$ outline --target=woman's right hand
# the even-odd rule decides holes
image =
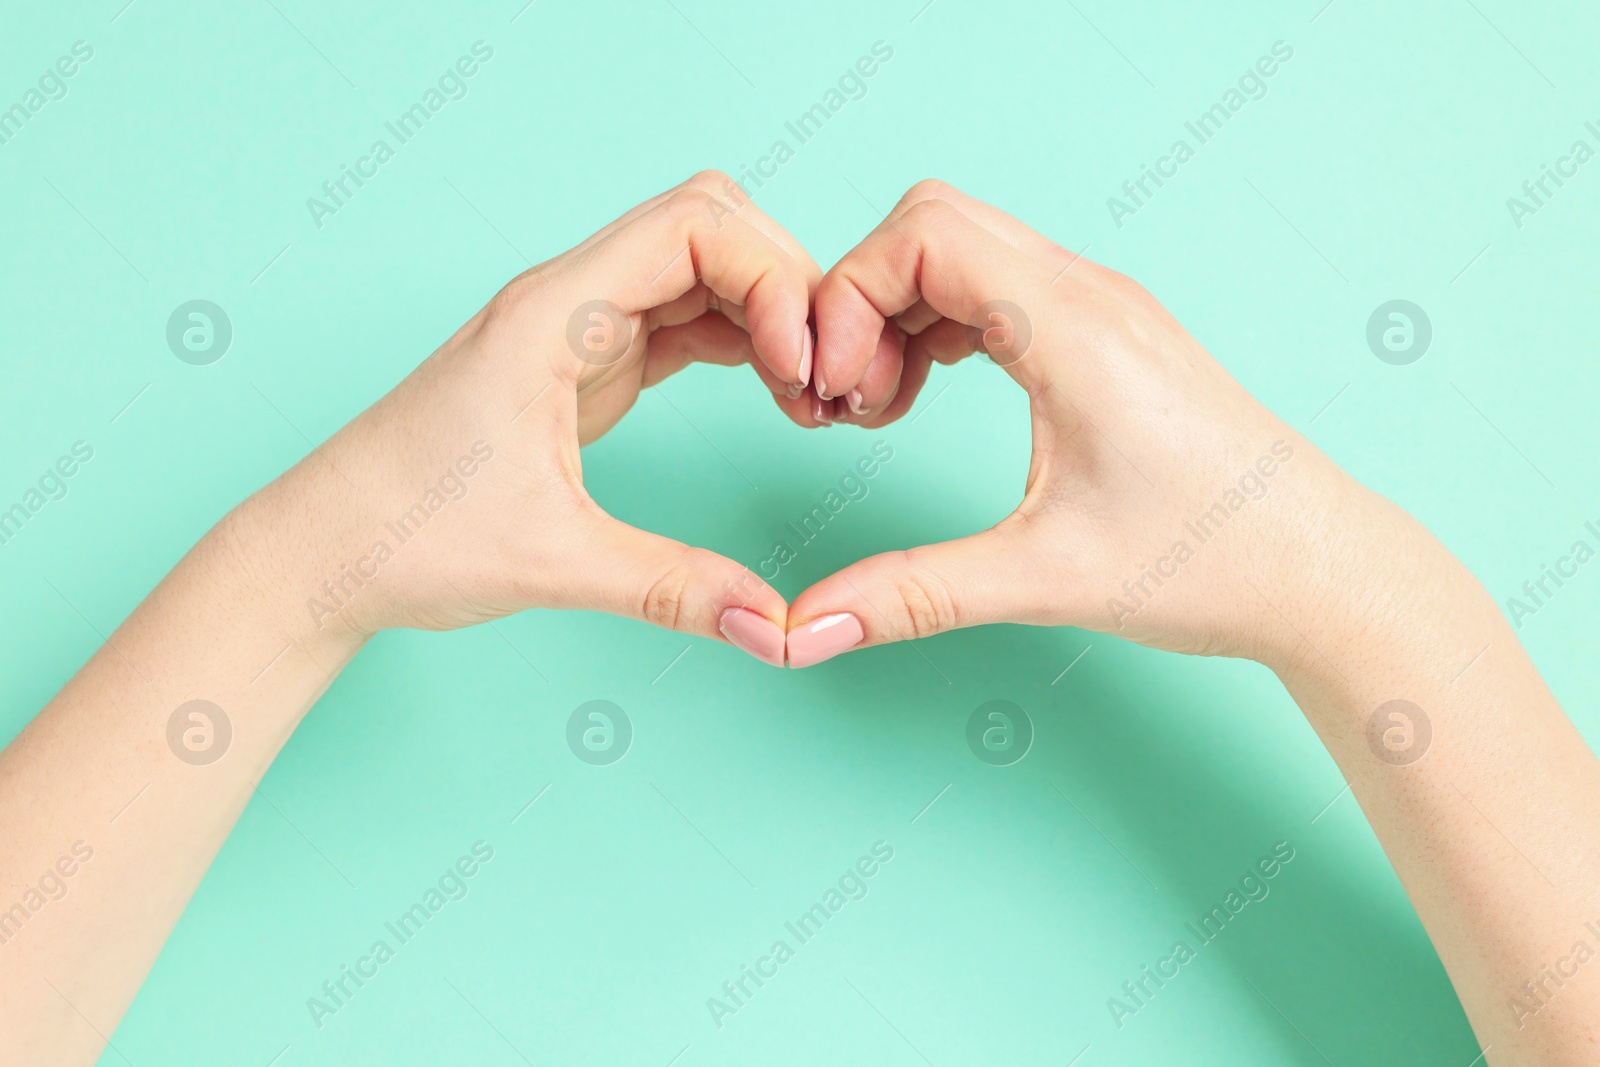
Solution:
[[[906,413],[932,362],[950,363],[982,349],[1030,394],[1034,447],[1023,498],[1015,512],[993,528],[962,539],[866,558],[815,584],[794,601],[789,614],[791,665],[805,666],[847,649],[992,622],[1078,626],[1177,651],[1282,660],[1309,653],[1302,635],[1342,607],[1344,576],[1382,540],[1406,551],[1424,535],[1405,515],[1364,489],[1243,389],[1146,290],[1126,277],[1077,256],[1004,213],[937,181],[915,185],[879,227],[827,272],[816,295],[816,381],[847,422],[877,427]]]
[[[995,528],[955,541],[876,556],[850,566],[803,592],[789,607],[789,662],[800,667],[853,647],[998,621],[1080,626],[1175,651],[1257,658],[1275,671],[1333,757],[1397,873],[1460,997],[1485,1061],[1498,1067],[1594,1064],[1600,984],[1568,970],[1587,958],[1600,883],[1600,765],[1542,680],[1498,606],[1461,563],[1401,509],[1365,489],[1254,399],[1140,286],[1055,245],[1006,215],[940,184],[922,183],[824,278],[816,294],[816,385],[852,400],[850,420],[873,426],[902,414],[930,363],[956,360],[981,347],[1029,393],[1034,449],[1022,504]]]

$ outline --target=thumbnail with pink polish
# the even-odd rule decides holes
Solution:
[[[723,612],[719,620],[719,630],[734,646],[773,666],[783,667],[786,637],[782,628],[755,612],[743,608],[733,607]]]
[[[822,617],[788,635],[789,667],[794,668],[808,667],[829,659],[859,644],[864,636],[864,630],[857,617],[849,613],[838,613]]]
[[[802,355],[798,371],[799,386],[803,388],[809,383],[813,360],[813,343],[810,329],[808,325],[803,328]]]

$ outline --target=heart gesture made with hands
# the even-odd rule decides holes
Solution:
[[[726,176],[708,171],[636,207],[577,246],[515,278],[411,375],[304,462],[334,464],[344,478],[315,480],[298,491],[360,496],[358,508],[317,508],[350,528],[323,532],[361,557],[359,591],[342,581],[311,603],[317,626],[453,628],[533,607],[598,609],[729,642],[773,666],[806,667],[850,649],[992,622],[1085,626],[1172,650],[1258,656],[1292,637],[1273,608],[1292,528],[1327,512],[1342,490],[1339,470],[1239,386],[1142,287],[1078,256],[1002,212],[937,181],[918,182],[879,225],[827,272]],[[694,361],[751,366],[787,417],[804,427],[889,424],[910,410],[934,363],[948,363],[983,351],[1029,394],[1034,448],[1021,503],[1004,521],[970,537],[864,558],[803,591],[791,605],[740,562],[631,527],[607,515],[584,490],[579,447],[606,433],[646,389]],[[417,509],[418,494],[445,475],[471,491],[425,513],[419,538],[435,548],[365,553],[374,528]],[[330,573],[349,573],[348,561],[328,560]]]
[[[704,173],[638,206],[574,248],[518,276],[387,394],[211,529],[0,756],[0,808],[13,887],[54,868],[56,845],[94,827],[94,868],[7,946],[0,991],[0,1061],[91,1064],[119,1020],[203,873],[295,726],[370,635],[391,627],[453,629],[530,608],[597,609],[726,642],[773,666],[808,667],[853,649],[995,622],[1084,627],[1170,651],[1252,658],[1276,674],[1338,764],[1344,787],[1363,808],[1438,951],[1486,1054],[1498,1064],[1593,1064],[1600,993],[1569,979],[1555,1004],[1517,1000],[1600,907],[1600,768],[1483,586],[1411,516],[1356,481],[1248,394],[1145,289],[941,182],[922,181],[827,272],[723,174]],[[1016,510],[988,530],[859,559],[787,600],[740,562],[633,527],[607,514],[584,489],[581,447],[610,430],[646,389],[694,361],[751,367],[786,416],[801,426],[885,426],[909,412],[934,363],[950,363],[981,351],[1027,394],[1033,451]],[[1149,762],[1133,751],[1107,773]],[[203,744],[184,730],[206,715]],[[1233,802],[1269,795],[1258,781]],[[497,764],[517,778],[518,755]]]

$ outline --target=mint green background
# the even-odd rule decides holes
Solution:
[[[8,104],[78,38],[97,54],[1,154],[0,498],[8,505],[78,438],[96,457],[0,555],[0,682],[9,737],[96,647],[109,631],[222,512],[388,389],[512,275],[699,168],[749,164],[879,38],[896,56],[755,199],[829,265],[917,178],[939,175],[1146,283],[1253,392],[1363,480],[1404,504],[1461,556],[1502,602],[1600,517],[1594,465],[1597,161],[1518,230],[1504,201],[1600,118],[1593,9],[1502,0],[1207,5],[921,1],[760,6],[693,0],[618,2],[312,3],[7,4],[0,96]],[[1357,806],[1338,773],[1274,678],[1252,664],[1181,659],[1079,631],[995,627],[860,653],[805,672],[776,672],[726,647],[599,615],[536,613],[456,634],[384,634],[345,673],[292,739],[198,892],[102,1062],[136,1064],[644,1064],[989,1063],[1114,1064],[1460,1064],[1479,1051],[1440,966]],[[935,373],[916,424],[807,433],[786,424],[748,374],[698,368],[670,381],[585,456],[591,491],[624,519],[752,562],[880,436],[897,458],[775,584],[787,595],[860,555],[972,531],[1002,516],[1019,496],[1029,446],[1023,396],[992,367],[974,361]],[[1590,744],[1600,738],[1593,632],[1600,564],[1590,565],[1520,632]],[[319,232],[303,203],[480,38],[496,52],[470,86]],[[479,838],[497,857],[320,1032],[304,1002]],[[879,838],[897,857],[723,1029],[713,1027],[704,1003]],[[1230,928],[1120,1031],[1105,1003],[1280,840],[1298,855]],[[1104,202],[1280,38],[1296,55],[1150,205],[1117,229]],[[1038,729],[1028,758],[1003,770],[976,761],[963,742],[969,711],[996,697],[1023,705]],[[1379,363],[1364,344],[1368,313],[1395,296],[1417,301],[1433,318],[1433,349],[1408,368]],[[580,764],[562,740],[568,713],[598,697],[629,710],[635,747],[613,767]],[[164,345],[167,314],[195,296],[227,308],[236,338],[220,364],[185,366]]]

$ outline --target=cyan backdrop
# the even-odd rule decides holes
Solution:
[[[828,266],[918,178],[941,176],[1147,284],[1247,387],[1360,478],[1406,505],[1468,563],[1502,604],[1599,521],[1594,355],[1600,93],[1592,57],[1600,16],[1586,5],[1466,0],[1194,4],[937,0],[750,5],[691,0],[420,3],[149,0],[27,5],[11,0],[0,40],[0,121],[1,507],[18,501],[80,440],[94,455],[0,550],[3,728],[18,731],[212,521],[397,382],[510,277],[701,167],[765,169],[750,193]],[[595,1064],[1447,1064],[1465,1067],[1479,1052],[1435,954],[1339,774],[1275,679],[1253,664],[1182,659],[1080,631],[994,627],[850,655],[806,672],[776,672],[729,648],[598,615],[531,613],[460,633],[382,635],[349,668],[293,737],[200,889],[101,1062],[132,1065]],[[993,367],[975,360],[936,372],[913,418],[878,432],[788,426],[750,375],[699,367],[669,381],[585,456],[592,493],[622,518],[754,564],[880,438],[895,458],[774,583],[787,595],[860,555],[978,530],[1019,497],[1029,449],[1024,397]],[[1591,745],[1600,739],[1593,629],[1600,563],[1589,564],[1521,624],[1520,634]],[[494,858],[320,1028],[307,1005],[480,840]],[[1037,736],[1020,763],[992,767],[967,747],[967,718],[990,699],[1024,708]],[[610,766],[580,761],[565,741],[574,708],[612,700],[634,724],[630,751]],[[223,308],[233,334],[223,359],[195,366],[168,348],[168,316],[195,298]],[[1276,846],[1294,856],[1211,944],[1187,931]],[[804,944],[786,929],[879,842],[894,855]],[[1367,340],[1374,310],[1398,298],[1431,327],[1429,347],[1381,360]],[[1131,1016],[1107,1005],[1182,938],[1196,956]],[[782,939],[795,953],[718,1024],[707,1004]],[[438,112],[404,145],[385,129],[481,42],[472,77],[443,83]],[[330,215],[306,204],[382,138],[394,153]],[[805,144],[785,127],[833,90],[843,104]],[[860,83],[840,79],[880,41],[893,55]],[[1229,118],[1203,142],[1187,126],[1220,101]]]

